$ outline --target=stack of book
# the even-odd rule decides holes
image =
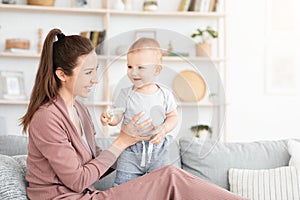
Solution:
[[[106,31],[104,30],[102,31],[84,31],[80,32],[80,35],[84,37],[89,38],[92,42],[95,48],[97,54],[104,54],[104,44],[106,33]]]
[[[219,4],[221,0],[181,0],[180,5],[179,3],[178,11],[188,11],[205,12],[216,12],[217,10],[218,4]]]

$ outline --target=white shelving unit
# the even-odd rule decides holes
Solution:
[[[39,60],[39,54],[25,54],[4,52],[4,47],[5,39],[10,38],[28,38],[31,42],[31,49],[37,52],[37,29],[42,28],[44,31],[43,38],[49,30],[55,27],[62,29],[67,34],[78,34],[82,31],[93,30],[106,30],[106,39],[110,41],[127,31],[132,31],[134,29],[166,29],[171,30],[188,38],[197,28],[211,24],[219,31],[220,38],[213,44],[214,52],[211,58],[194,57],[194,47],[189,49],[190,56],[183,59],[179,57],[164,57],[164,63],[173,67],[175,71],[185,70],[186,60],[197,65],[205,65],[208,63],[213,63],[219,73],[225,87],[226,79],[225,74],[226,70],[225,21],[226,16],[225,9],[221,11],[208,13],[194,12],[180,12],[176,11],[180,0],[174,0],[173,4],[176,4],[172,10],[162,6],[159,11],[155,12],[131,11],[122,11],[111,9],[110,0],[103,0],[102,4],[97,4],[98,1],[92,0],[92,8],[71,8],[62,0],[57,0],[59,4],[54,7],[33,6],[25,5],[12,5],[0,4],[0,70],[12,70],[23,71],[27,97],[29,98]],[[183,114],[183,119],[180,131],[182,135],[188,130],[190,126],[196,123],[209,123],[210,110],[218,109],[218,113],[222,113],[225,109],[225,105],[221,103],[215,104],[208,101],[208,94],[205,99],[195,103],[179,102],[179,106],[182,110],[186,110]],[[16,123],[10,123],[12,120],[17,121],[23,115],[29,100],[20,101],[4,100],[0,100],[0,117],[4,117],[8,134],[20,134],[20,128],[16,126]],[[104,74],[100,84],[104,91],[99,97],[92,102],[88,101],[86,102],[88,106],[92,107],[95,112],[94,119],[99,128],[102,129],[97,116],[107,106],[111,105],[110,96],[112,77],[116,79],[108,69]],[[118,57],[117,62],[111,46],[109,42],[106,46],[106,54],[98,56],[100,63],[104,65],[122,65],[127,61],[125,56]],[[189,113],[199,109],[203,109],[203,115],[207,118],[205,122],[189,119]],[[160,41],[163,48],[167,48],[167,42],[165,38]],[[216,130],[220,129],[220,123],[215,122]],[[104,136],[109,136],[108,130],[104,130]],[[219,115],[217,120],[222,120],[222,114]],[[7,111],[13,112],[8,116],[6,115]],[[175,40],[174,47],[179,48]],[[157,37],[158,41],[160,36],[158,33]],[[38,23],[36,18],[39,17]],[[22,109],[18,109],[21,105]]]

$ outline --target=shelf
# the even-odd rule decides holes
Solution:
[[[207,107],[218,106],[217,104],[213,104],[209,102],[202,103],[200,102],[179,102],[178,105],[180,107],[196,107],[194,106],[199,107]]]
[[[24,58],[28,58],[39,59],[40,57],[40,55],[39,54],[19,53],[4,52],[0,52],[0,57],[6,58],[4,57],[11,58],[20,58],[20,59]],[[100,60],[104,60],[107,59],[107,56],[102,55],[98,55],[98,59]]]
[[[145,12],[137,11],[124,11],[112,10],[108,10],[108,13],[112,14],[110,15],[129,16],[142,16],[161,17],[195,17],[214,18],[218,18],[225,17],[225,13],[213,12],[149,12],[143,11]]]
[[[29,101],[27,100],[5,100],[1,99],[0,101],[0,105],[28,105]]]
[[[0,57],[16,58],[31,58],[36,59],[40,58],[40,55],[39,54],[35,54],[19,53],[4,52],[0,52]]]
[[[170,62],[208,62],[210,61],[215,63],[224,62],[227,60],[225,58],[209,57],[182,57],[168,56],[164,56],[163,59],[163,61]],[[120,61],[126,61],[126,56],[124,56],[112,55],[107,58],[111,61],[116,59]]]
[[[0,4],[0,10],[9,11],[17,11],[39,12],[56,13],[61,12],[59,13],[80,14],[104,14],[108,11],[105,9],[97,9],[81,8],[61,7],[40,6],[22,5],[12,5]]]
[[[0,101],[0,105],[28,105],[29,103],[29,101],[27,100],[5,100],[1,99]],[[111,102],[101,101],[93,102],[83,101],[81,101],[85,104],[89,106],[96,106],[98,107],[111,105]]]
[[[83,8],[61,7],[42,6],[22,5],[16,5],[0,4],[0,10],[9,11],[16,11],[41,12],[45,13],[46,12],[51,13],[55,12],[55,13],[59,12],[61,13],[88,14],[106,14],[106,13],[117,16],[140,16],[163,17],[194,17],[215,18],[221,18],[226,16],[225,13],[215,12],[175,12],[177,11],[171,12],[156,12],[134,11],[122,11],[107,9],[99,9]]]
[[[224,62],[227,60],[223,58],[216,58],[198,57],[173,57],[169,56],[171,57],[163,57],[163,61],[170,62],[188,62],[186,61],[195,62],[208,62],[210,61],[215,63]],[[17,58],[28,58],[39,59],[41,55],[37,54],[33,54],[19,53],[1,52],[0,53],[0,57]],[[107,59],[112,60],[117,59],[121,61],[125,61],[126,59],[125,55],[120,57],[116,55],[114,56],[112,56],[98,55],[98,59],[101,60],[105,60]]]
[[[208,102],[204,103],[198,102],[182,102],[178,103],[178,106],[183,107],[191,107],[195,106],[204,107],[208,107],[219,106],[219,104],[215,104]],[[29,103],[29,101],[27,100],[2,100],[4,99],[0,100],[0,105],[28,105]],[[91,102],[87,101],[82,101],[85,105],[90,106],[101,107],[108,106],[112,105],[112,102],[104,101]]]

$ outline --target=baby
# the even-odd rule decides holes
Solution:
[[[127,54],[127,74],[130,80],[133,84],[131,87],[122,89],[113,105],[113,109],[109,110],[101,114],[101,122],[104,126],[108,125],[115,126],[123,120],[123,123],[126,124],[137,114],[141,112],[145,113],[141,119],[137,123],[141,122],[148,118],[152,119],[153,130],[147,134],[152,136],[150,141],[143,141],[127,148],[118,159],[117,166],[117,172],[115,182],[115,186],[143,175],[160,167],[167,163],[166,149],[168,145],[168,137],[165,136],[176,127],[178,120],[177,106],[171,91],[155,82],[156,77],[159,75],[162,69],[162,52],[159,44],[156,40],[149,38],[140,38],[131,45]]]

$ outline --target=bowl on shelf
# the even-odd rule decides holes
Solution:
[[[54,6],[55,2],[55,0],[28,0],[27,4],[30,5],[45,6]]]

